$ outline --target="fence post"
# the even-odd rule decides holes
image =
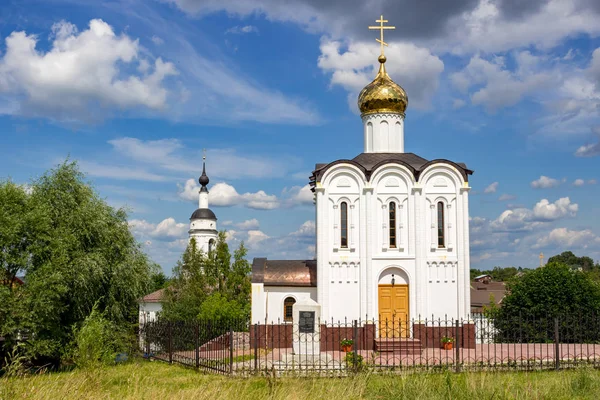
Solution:
[[[554,317],[554,332],[555,354],[555,369],[558,370],[560,369],[560,355],[559,334],[559,321],[558,317]]]
[[[258,324],[254,324],[254,372],[256,373],[258,370]]]
[[[172,363],[173,361],[172,341],[172,324],[170,321],[168,324],[168,337],[169,357],[169,363]]]
[[[195,364],[197,369],[199,368],[200,364],[200,357],[199,350],[200,352],[199,337],[199,324],[200,323],[196,322],[195,327]]]
[[[151,322],[148,322],[144,324],[145,336],[145,341],[146,346],[145,347],[146,352],[146,356],[149,360],[151,358],[150,347],[149,331],[149,326],[147,325]]]
[[[457,317],[455,324],[455,366],[456,372],[460,372],[460,337],[460,325],[459,320]]]
[[[358,352],[357,354],[358,348],[357,339],[358,337],[357,330],[357,322],[355,319],[353,322],[353,339],[354,349],[353,366],[354,372],[357,372],[358,366]]]
[[[229,346],[230,366],[230,374],[233,374],[233,366],[234,342],[233,329],[231,323],[230,325],[229,334],[230,339],[229,342]]]

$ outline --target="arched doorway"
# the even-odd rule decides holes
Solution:
[[[379,330],[379,337],[410,337],[409,295],[409,282],[407,274],[401,269],[396,267],[392,267],[383,271],[379,279],[378,288]]]

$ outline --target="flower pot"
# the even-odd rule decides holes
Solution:
[[[452,350],[453,348],[453,344],[452,342],[442,343],[442,348],[445,350]]]
[[[342,352],[343,352],[347,353],[352,351],[352,345],[343,345],[341,346]]]

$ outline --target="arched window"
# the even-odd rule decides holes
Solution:
[[[445,239],[444,222],[445,224],[444,215],[444,206],[443,202],[438,202],[437,207],[437,218],[438,240],[438,248],[444,248],[445,246]]]
[[[214,239],[210,239],[208,245],[208,249],[209,253],[213,251],[214,250],[214,246],[215,242]]]
[[[343,201],[340,206],[340,218],[341,224],[340,222],[341,246],[343,248],[348,248],[348,225],[347,216],[348,218],[347,203]]]
[[[395,202],[390,202],[389,207],[389,247],[392,248],[396,248],[396,206]]]
[[[293,321],[293,305],[295,304],[296,300],[292,297],[287,297],[284,301],[284,321],[289,322]]]

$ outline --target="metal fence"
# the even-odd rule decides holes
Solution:
[[[147,357],[193,367],[214,373],[244,375],[265,373],[270,374],[312,373],[342,375],[363,370],[378,371],[414,371],[530,370],[572,368],[581,365],[600,366],[600,318],[593,315],[580,316],[511,318],[495,319],[478,315],[463,319],[435,318],[396,320],[313,321],[307,325],[306,321],[276,322],[265,324],[251,324],[247,321],[231,320],[169,322],[163,321],[149,322],[140,328],[140,346]]]

